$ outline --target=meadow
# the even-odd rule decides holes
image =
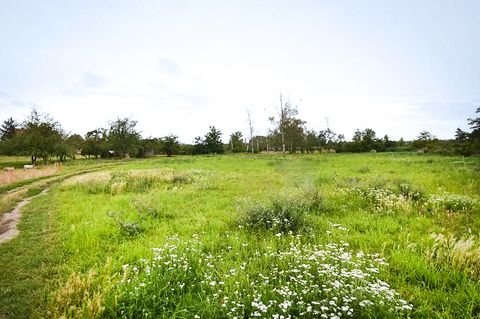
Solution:
[[[8,211],[18,200],[49,186],[48,194],[35,198],[24,208],[18,237],[0,245],[0,317],[15,318],[376,318],[479,318],[480,312],[480,158],[445,157],[422,154],[370,153],[366,154],[244,155],[155,157],[151,159],[122,161],[71,161],[56,175],[23,181],[0,189],[3,211]],[[1,158],[2,164],[22,160]],[[13,191],[19,193],[17,197],[5,197]]]

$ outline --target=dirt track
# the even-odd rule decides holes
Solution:
[[[26,198],[19,202],[15,208],[9,213],[5,213],[2,217],[0,223],[0,244],[6,241],[8,241],[14,238],[19,234],[19,229],[18,231],[17,225],[21,217],[21,209],[33,199],[37,197],[46,193],[49,189],[45,189],[39,194]],[[1,314],[0,319],[2,319]]]

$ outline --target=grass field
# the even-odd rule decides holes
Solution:
[[[312,155],[207,156],[162,158],[107,163],[84,161],[68,164],[62,173],[79,172],[51,182],[48,194],[37,198],[24,208],[19,237],[0,246],[0,313],[9,318],[314,318],[477,318],[480,314],[480,159],[406,154],[316,154]]]

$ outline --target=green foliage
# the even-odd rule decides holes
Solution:
[[[99,128],[86,133],[84,142],[82,145],[82,152],[81,150],[82,155],[90,157],[93,156],[97,158],[101,156],[106,157],[108,153],[107,138],[107,132],[105,129]]]
[[[165,136],[164,139],[164,150],[165,154],[169,157],[173,155],[177,154],[179,145],[178,138],[178,137],[172,134],[171,135]]]
[[[269,205],[261,205],[248,209],[245,216],[241,220],[239,224],[253,230],[270,230],[274,232],[288,233],[289,232],[299,232],[305,225],[305,215],[302,207],[295,203],[287,202],[274,201]]]
[[[38,157],[46,161],[53,156],[64,154],[64,134],[59,123],[55,121],[47,114],[43,114],[33,109],[30,116],[24,121],[19,129],[14,129],[15,123],[7,123],[11,126],[5,128],[4,136],[9,137],[2,141],[1,150],[4,154],[19,155],[27,155],[31,157],[32,164],[36,163]]]
[[[307,226],[306,219],[306,213],[313,212],[315,213],[320,212],[324,209],[323,197],[315,190],[298,190],[283,197],[276,198],[267,204],[259,204],[247,209],[245,214],[240,218],[239,225],[254,230],[268,230],[273,232],[288,233],[292,232],[297,233],[302,230]]]
[[[195,137],[195,144],[193,150],[193,154],[220,154],[224,153],[223,142],[222,144],[221,137],[222,133],[213,126],[210,126],[210,131],[205,135],[203,139],[200,137]]]
[[[6,120],[5,120],[0,128],[0,140],[4,141],[7,140],[11,139],[15,136],[19,126],[19,124],[11,117]]]
[[[139,148],[140,138],[140,133],[136,129],[137,122],[128,118],[120,119],[119,117],[118,119],[110,123],[110,128],[108,134],[108,146],[114,151],[117,156],[122,157],[131,156],[135,156]]]
[[[229,150],[234,153],[245,152],[246,150],[245,144],[243,138],[243,136],[241,132],[238,131],[233,133],[230,136],[229,146]]]

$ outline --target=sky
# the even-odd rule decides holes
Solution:
[[[308,127],[317,130],[329,128],[350,138],[356,129],[373,128],[379,137],[414,139],[423,129],[440,138],[452,138],[457,127],[468,129],[467,120],[480,104],[480,1],[438,0],[411,1],[299,0],[214,1],[70,0],[0,0],[0,122],[10,117],[20,122],[34,109],[48,114],[61,123],[66,132],[83,134],[98,127],[108,127],[109,121],[126,117],[136,120],[143,136],[161,137],[173,133],[186,143],[192,142],[195,136],[204,135],[212,124],[223,132],[225,142],[233,131],[241,131],[248,136],[247,109],[251,113],[256,134],[265,134],[271,126],[267,118],[277,115],[280,93],[298,108],[300,117],[307,122]]]

